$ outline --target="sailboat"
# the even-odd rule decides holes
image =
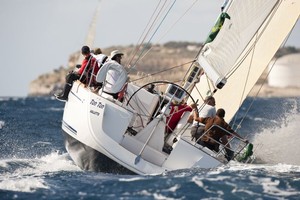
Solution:
[[[230,163],[225,157],[226,147],[221,144],[218,151],[210,149],[198,143],[191,135],[191,126],[188,121],[191,111],[184,111],[171,134],[166,134],[167,121],[174,113],[171,108],[172,101],[194,103],[203,107],[205,97],[209,95],[213,96],[220,107],[226,110],[225,121],[231,121],[250,91],[293,28],[299,17],[300,11],[300,0],[232,0],[227,5],[219,17],[211,31],[208,38],[188,70],[182,83],[174,83],[167,81],[155,81],[140,85],[130,82],[126,83],[126,88],[122,100],[115,99],[103,92],[95,92],[89,85],[76,81],[73,85],[64,108],[62,127],[66,149],[76,165],[85,170],[99,171],[113,173],[131,173],[143,175],[159,174],[174,170],[195,168],[213,168]],[[237,137],[233,136],[229,141],[235,160],[246,162],[251,161],[251,145]],[[165,85],[164,90],[158,90],[156,85]]]

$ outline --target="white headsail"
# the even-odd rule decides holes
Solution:
[[[205,45],[198,58],[198,62],[204,70],[206,75],[201,76],[200,83],[196,84],[197,89],[193,90],[192,97],[200,99],[214,91],[219,83],[221,85],[227,82],[225,86],[214,94],[218,108],[224,108],[226,111],[226,120],[230,120],[234,115],[266,67],[297,21],[300,13],[300,0],[283,0],[279,1],[271,0],[233,0],[226,11],[231,19],[226,19],[220,31],[213,41]]]

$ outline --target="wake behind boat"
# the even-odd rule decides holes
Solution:
[[[207,95],[213,96],[218,103],[218,107],[225,108],[226,112],[225,121],[231,120],[266,67],[297,21],[300,13],[300,2],[289,0],[233,0],[225,8],[219,17],[207,41],[192,63],[181,84],[177,84],[166,81],[156,81],[140,86],[131,82],[127,82],[122,99],[115,99],[101,89],[96,92],[92,85],[83,83],[79,81],[74,82],[65,105],[62,127],[65,137],[66,148],[75,163],[83,169],[88,170],[118,173],[134,173],[143,175],[163,173],[167,171],[196,167],[203,168],[212,168],[228,163],[230,159],[246,162],[251,161],[252,145],[246,141],[229,132],[230,137],[228,146],[216,141],[221,147],[217,150],[213,150],[197,142],[212,129],[222,129],[222,127],[213,126],[199,138],[195,139],[191,134],[191,127],[188,119],[192,111],[185,111],[181,113],[179,119],[174,122],[175,128],[168,132],[170,118],[180,112],[172,107],[174,101],[178,102],[199,103],[199,111],[206,105],[204,100]],[[228,149],[234,153],[228,160]]]

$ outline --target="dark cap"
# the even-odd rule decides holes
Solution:
[[[90,53],[90,48],[87,46],[83,46],[81,49],[81,53],[84,55],[86,55]]]

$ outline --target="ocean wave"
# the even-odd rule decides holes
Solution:
[[[228,165],[219,167],[211,170],[206,173],[196,173],[192,174],[191,182],[197,186],[199,191],[204,190],[205,195],[221,199],[240,199],[238,195],[243,194],[243,198],[248,199],[259,199],[272,198],[276,199],[280,198],[294,198],[300,195],[300,191],[297,189],[299,180],[300,171],[300,166],[283,164],[244,164],[236,162],[230,162]]]
[[[4,121],[0,121],[0,129],[2,129],[4,127],[5,123]]]
[[[16,101],[25,99],[28,97],[0,97],[0,101],[10,101],[8,100]]]
[[[273,164],[284,163],[282,164],[300,165],[300,157],[295,155],[300,151],[300,145],[299,129],[300,113],[293,113],[286,116],[287,117],[278,123],[278,127],[271,128],[267,128],[258,134],[255,135],[253,139],[254,149],[254,153],[256,157],[260,160],[265,163]]]
[[[65,109],[63,108],[51,107],[46,110],[50,111],[63,111]]]
[[[228,170],[229,171],[238,171],[242,170],[255,171],[259,171],[263,170],[268,172],[285,173],[300,173],[300,166],[298,165],[293,165],[281,163],[275,164],[246,164],[233,161],[232,161],[225,167],[219,167],[224,171]]]
[[[39,158],[29,159],[21,159],[15,158],[0,160],[0,179],[2,180],[0,183],[0,189],[5,190],[17,191],[24,192],[34,192],[38,189],[48,189],[49,187],[45,180],[45,176],[59,172],[63,171],[67,172],[82,171],[77,167],[73,163],[69,158],[68,153],[60,154],[58,152],[54,152],[50,154]]]
[[[15,191],[22,192],[32,192],[32,193],[36,191],[36,189],[47,189],[49,188],[45,182],[42,178],[34,177],[21,177],[23,178],[17,177],[13,177],[15,178],[9,177],[11,178],[3,178],[1,182],[0,183],[0,189],[5,190]]]
[[[283,197],[298,196],[300,193],[300,192],[296,190],[291,187],[286,187],[283,189],[280,187],[281,181],[277,179],[277,180],[270,177],[257,177],[251,176],[249,178],[253,184],[260,185],[262,186],[263,193],[270,195],[274,197]]]

